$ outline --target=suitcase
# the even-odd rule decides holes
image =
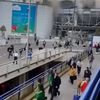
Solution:
[[[73,100],[79,100],[80,96],[78,95],[74,95],[73,98]]]
[[[73,96],[73,100],[79,100],[80,98],[80,93],[78,91],[78,87],[77,90],[77,94]]]

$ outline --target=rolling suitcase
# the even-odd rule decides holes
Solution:
[[[80,96],[80,92],[79,94],[78,89],[77,87],[77,94],[73,96],[73,100],[79,100]]]
[[[74,95],[73,100],[79,100],[80,96],[78,95]]]

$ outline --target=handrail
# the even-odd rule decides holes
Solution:
[[[3,99],[7,100],[7,98],[9,98],[13,96],[18,93],[19,93],[27,87],[31,85],[34,85],[34,82],[38,80],[39,78],[43,76],[46,77],[47,76],[50,69],[49,69],[45,71],[36,76],[21,84],[9,91],[1,95],[0,96],[0,100],[5,100]],[[53,70],[59,68],[61,68],[60,73],[62,70],[63,65],[67,64],[66,63],[66,61],[63,62],[58,64],[52,67]],[[80,54],[77,55],[82,56]],[[85,50],[83,53],[84,55]],[[76,56],[75,54],[74,56]],[[65,68],[67,68],[66,66]]]
[[[36,54],[32,54],[32,57],[42,54],[46,52],[50,52],[51,51],[51,52],[55,50],[46,50],[48,51],[43,51],[42,53]],[[0,65],[0,66],[7,65],[13,62],[14,61],[9,61],[9,62],[1,64]],[[20,60],[27,59],[25,56],[24,57],[17,59]],[[58,50],[60,49],[55,49]],[[63,51],[65,51],[64,49]],[[60,52],[59,51],[59,53],[60,53]]]
[[[4,99],[10,96],[12,96],[16,93],[21,92],[18,90],[23,90],[25,86],[26,88],[28,84],[34,84],[35,79],[36,80],[45,74],[49,72],[47,71],[51,70],[49,69],[45,71],[36,76],[31,79],[30,79],[27,81],[21,84],[9,91],[0,96],[1,97]],[[59,65],[63,64],[61,63],[56,65],[52,68],[55,69],[53,68],[59,67]]]
[[[90,97],[97,82],[100,77],[100,69],[97,69],[96,72],[92,78],[92,79],[89,84],[88,86],[82,95],[79,100],[89,100]]]
[[[39,54],[34,54],[32,55],[32,60],[28,60],[28,62],[27,61],[25,62],[26,65],[29,65],[31,61],[34,60],[33,62],[35,63],[35,62],[41,61],[41,60],[66,51],[65,49],[64,50],[61,49],[61,50],[57,49],[55,51],[54,50],[45,50],[41,52]],[[29,58],[23,57],[23,58],[18,59],[19,63],[17,64],[19,66],[18,68],[17,67],[15,69],[13,69],[13,71],[20,69],[20,66],[22,68],[26,66],[23,64],[23,65],[21,65],[24,62],[22,60],[27,60]],[[3,67],[4,66],[6,67],[6,71],[0,75],[1,76],[9,73],[9,72],[12,72],[12,70],[8,72],[8,68],[10,64],[12,64],[13,63],[13,61],[10,61],[11,62],[5,63],[5,64],[1,64],[0,67]],[[41,54],[43,54],[43,57],[41,58]],[[33,59],[36,57],[36,60]],[[45,55],[46,55],[46,56]],[[47,56],[47,57],[46,56]],[[22,63],[21,62],[22,62]],[[7,65],[7,66],[6,66]]]
[[[96,97],[98,93],[100,90],[100,79],[99,79],[96,85],[90,98],[90,100],[96,100]]]

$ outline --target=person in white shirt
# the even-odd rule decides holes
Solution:
[[[80,74],[82,65],[81,60],[78,60],[77,63],[77,68],[78,76]]]
[[[17,65],[18,56],[19,56],[17,51],[14,53],[13,54],[14,59],[13,63],[16,63]]]

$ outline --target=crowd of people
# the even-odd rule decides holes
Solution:
[[[68,64],[70,68],[68,72],[69,78],[70,83],[73,85],[75,80],[79,81],[78,82],[77,86],[78,94],[78,95],[82,94],[85,90],[88,84],[91,79],[92,72],[91,71],[91,66],[85,68],[87,69],[84,70],[84,74],[82,78],[80,79],[77,78],[80,76],[83,65],[82,61],[80,60],[82,59],[77,59],[74,57],[72,57],[67,64]],[[61,83],[61,79],[57,72],[52,70],[50,70],[48,74],[48,86],[49,84],[48,93],[49,94],[51,95],[50,100],[53,100],[53,98],[60,95],[60,89],[59,91]],[[42,81],[38,81],[38,87],[37,85],[38,89],[37,88],[38,92],[36,92],[36,96],[37,100],[45,100],[48,98],[45,96],[45,92],[44,87]],[[87,57],[89,57],[94,54],[91,54]],[[39,80],[41,80],[40,78]],[[37,95],[38,93],[38,97]]]
[[[25,47],[22,47],[18,49],[20,50],[15,50],[15,49],[14,45],[10,45],[7,49],[8,55],[8,59],[12,58],[13,56],[13,63],[17,64],[18,62],[18,58],[21,57],[22,57],[24,51],[25,53],[27,44],[25,44]],[[32,58],[32,48],[30,42],[28,45],[28,49],[27,58],[31,60]]]
[[[92,72],[91,71],[94,59],[93,52],[93,50],[91,49],[89,49],[88,54],[88,60],[89,66],[85,68],[87,69],[84,70],[84,74],[81,79],[78,79],[79,75],[80,76],[83,65],[83,62],[82,64],[80,57],[79,59],[75,58],[70,59],[68,63],[68,64],[70,67],[70,69],[68,73],[69,75],[69,79],[71,84],[74,84],[74,81],[77,80],[79,81],[78,84],[77,88],[78,86],[78,94],[83,93],[86,88],[88,84],[91,79]]]

